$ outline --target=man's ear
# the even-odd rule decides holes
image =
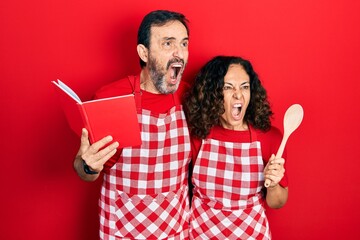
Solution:
[[[141,60],[147,63],[148,61],[148,49],[142,44],[138,44],[137,47],[137,51],[139,56]]]

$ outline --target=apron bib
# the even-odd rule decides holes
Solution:
[[[263,205],[264,201],[261,192],[264,180],[263,175],[263,163],[260,144],[256,139],[256,134],[250,127],[250,141],[247,143],[238,143],[219,141],[210,137],[203,142],[194,166],[192,179],[194,186],[194,194],[192,202],[190,222],[190,239],[217,239],[221,240],[226,239],[232,240],[237,239],[271,239],[268,223]]]
[[[141,136],[142,142],[141,146],[123,148],[118,162],[109,170],[109,174],[104,174],[104,181],[101,192],[100,205],[100,237],[104,239],[188,239],[189,208],[188,193],[188,166],[190,158],[190,138],[184,114],[181,106],[174,96],[175,106],[166,113],[162,114],[156,114],[141,108],[141,94],[139,81],[135,81],[135,98],[138,114],[138,120],[141,127]]]

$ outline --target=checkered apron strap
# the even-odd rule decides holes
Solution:
[[[141,128],[142,145],[138,147],[130,147],[124,148],[118,161],[104,176],[104,182],[101,193],[100,203],[100,235],[104,239],[138,239],[186,239],[188,235],[189,208],[187,179],[188,175],[188,166],[190,158],[190,138],[184,114],[181,105],[177,105],[164,114],[154,114],[142,108],[138,118]]]
[[[247,143],[239,143],[225,142],[209,138],[203,141],[201,149],[194,165],[193,174],[194,194],[191,211],[190,232],[191,238],[196,239],[270,239],[270,233],[267,220],[265,215],[262,196],[260,192],[263,184],[263,162],[261,154],[260,142],[254,141]]]

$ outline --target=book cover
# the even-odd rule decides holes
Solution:
[[[90,142],[93,143],[109,135],[113,136],[113,141],[119,142],[119,148],[141,145],[141,141],[140,128],[138,122],[134,94],[93,100],[83,102],[73,90],[61,81],[51,81],[54,85],[67,120],[70,127],[77,135],[81,136],[81,130],[84,126],[88,130]]]

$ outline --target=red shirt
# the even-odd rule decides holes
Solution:
[[[158,113],[165,113],[174,106],[174,102],[173,97],[175,97],[180,101],[182,94],[188,86],[187,82],[182,81],[179,86],[178,90],[173,94],[155,94],[142,90],[141,102],[142,108]],[[111,83],[101,88],[97,91],[95,95],[95,99],[118,96],[123,95],[130,94],[134,92],[134,88],[127,77],[120,80]],[[140,75],[135,76],[137,81],[140,79]]]

